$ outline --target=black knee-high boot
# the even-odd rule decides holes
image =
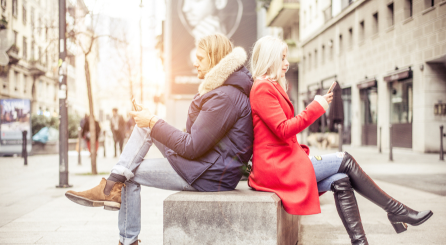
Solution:
[[[433,212],[429,210],[418,212],[404,205],[391,197],[380,188],[375,183],[361,168],[354,158],[346,152],[338,172],[347,174],[349,176],[352,186],[357,192],[383,209],[388,213],[388,218],[397,233],[400,233],[408,229],[406,223],[416,226],[422,224],[432,216]]]
[[[332,183],[331,188],[333,192],[337,210],[346,230],[350,237],[352,245],[368,245],[368,243],[363,228],[357,203],[349,178],[345,177]]]

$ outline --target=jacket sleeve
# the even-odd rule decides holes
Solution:
[[[309,104],[307,108],[299,114],[288,120],[279,102],[278,96],[282,96],[271,83],[261,83],[253,89],[253,93],[251,93],[251,105],[252,109],[268,127],[271,131],[281,139],[286,140],[302,131],[310,125],[325,112],[324,108],[319,102],[315,101]]]
[[[216,145],[232,127],[237,120],[238,116],[238,113],[231,100],[226,94],[219,92],[219,94],[214,94],[203,104],[198,116],[191,129],[191,133],[183,132],[170,125],[163,120],[159,119],[152,129],[151,136],[158,141],[174,151],[182,157],[193,160],[201,156]]]

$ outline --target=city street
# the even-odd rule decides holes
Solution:
[[[28,166],[23,166],[23,159],[19,157],[6,157],[0,159],[0,166],[2,170],[0,174],[0,244],[118,244],[117,212],[106,211],[101,208],[88,208],[74,204],[64,196],[66,189],[54,188],[58,183],[58,155],[40,155],[28,157]],[[394,162],[388,162],[388,153],[378,154],[376,148],[355,148],[347,146],[343,149],[350,152],[381,187],[394,197],[411,207],[419,210],[431,209],[435,215],[426,223],[418,227],[409,227],[407,232],[397,235],[388,221],[384,211],[358,195],[357,197],[365,230],[370,244],[444,244],[446,240],[444,229],[446,222],[446,162],[439,161],[438,154],[420,154],[407,150],[398,149],[394,151]],[[302,217],[301,224],[300,245],[327,244],[349,244],[349,239],[337,214],[332,193],[326,193],[321,198],[322,214]],[[142,187],[142,231],[140,237],[142,244],[162,245],[162,223],[163,199],[175,192]],[[94,186],[107,174],[117,159],[112,157],[103,158],[100,150],[98,160],[98,171],[103,174],[99,176],[85,175],[90,171],[89,156],[83,156],[81,166],[77,165],[77,157],[73,151],[70,155],[70,176],[69,183],[73,185],[73,190],[85,190]],[[154,146],[146,157],[155,158],[162,156]],[[312,149],[312,155],[322,155],[333,151]]]

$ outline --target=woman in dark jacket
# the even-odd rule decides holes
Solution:
[[[153,115],[146,109],[131,113],[135,119],[136,125],[119,161],[114,167],[108,180],[103,179],[100,184],[92,189],[82,192],[67,191],[66,195],[69,199],[79,204],[89,206],[102,206],[110,210],[120,210],[119,215],[120,242],[125,245],[138,243],[137,239],[140,231],[141,202],[140,197],[140,185],[172,190],[207,191],[227,191],[234,190],[242,175],[241,168],[243,163],[247,163],[252,155],[253,129],[249,96],[252,84],[251,74],[243,65],[248,57],[242,48],[233,48],[231,42],[223,35],[217,34],[204,37],[197,45],[197,60],[194,65],[197,69],[198,77],[204,80],[199,87],[199,92],[194,98],[189,108],[185,133],[179,130]],[[143,160],[153,141],[166,158]]]

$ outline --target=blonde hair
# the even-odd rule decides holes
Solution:
[[[279,77],[278,71],[282,66],[282,57],[283,51],[289,49],[286,43],[280,39],[272,36],[265,36],[260,39],[255,43],[252,54],[250,63],[251,67],[251,72],[254,80],[255,80],[263,76],[268,79],[278,82],[281,87],[287,92],[288,86],[285,77]]]
[[[233,44],[225,35],[217,33],[217,34],[208,35],[198,40],[196,44],[197,48],[203,49],[208,55],[210,61],[210,65],[209,70],[219,63],[221,59],[222,59],[228,54],[232,52],[233,48]]]

